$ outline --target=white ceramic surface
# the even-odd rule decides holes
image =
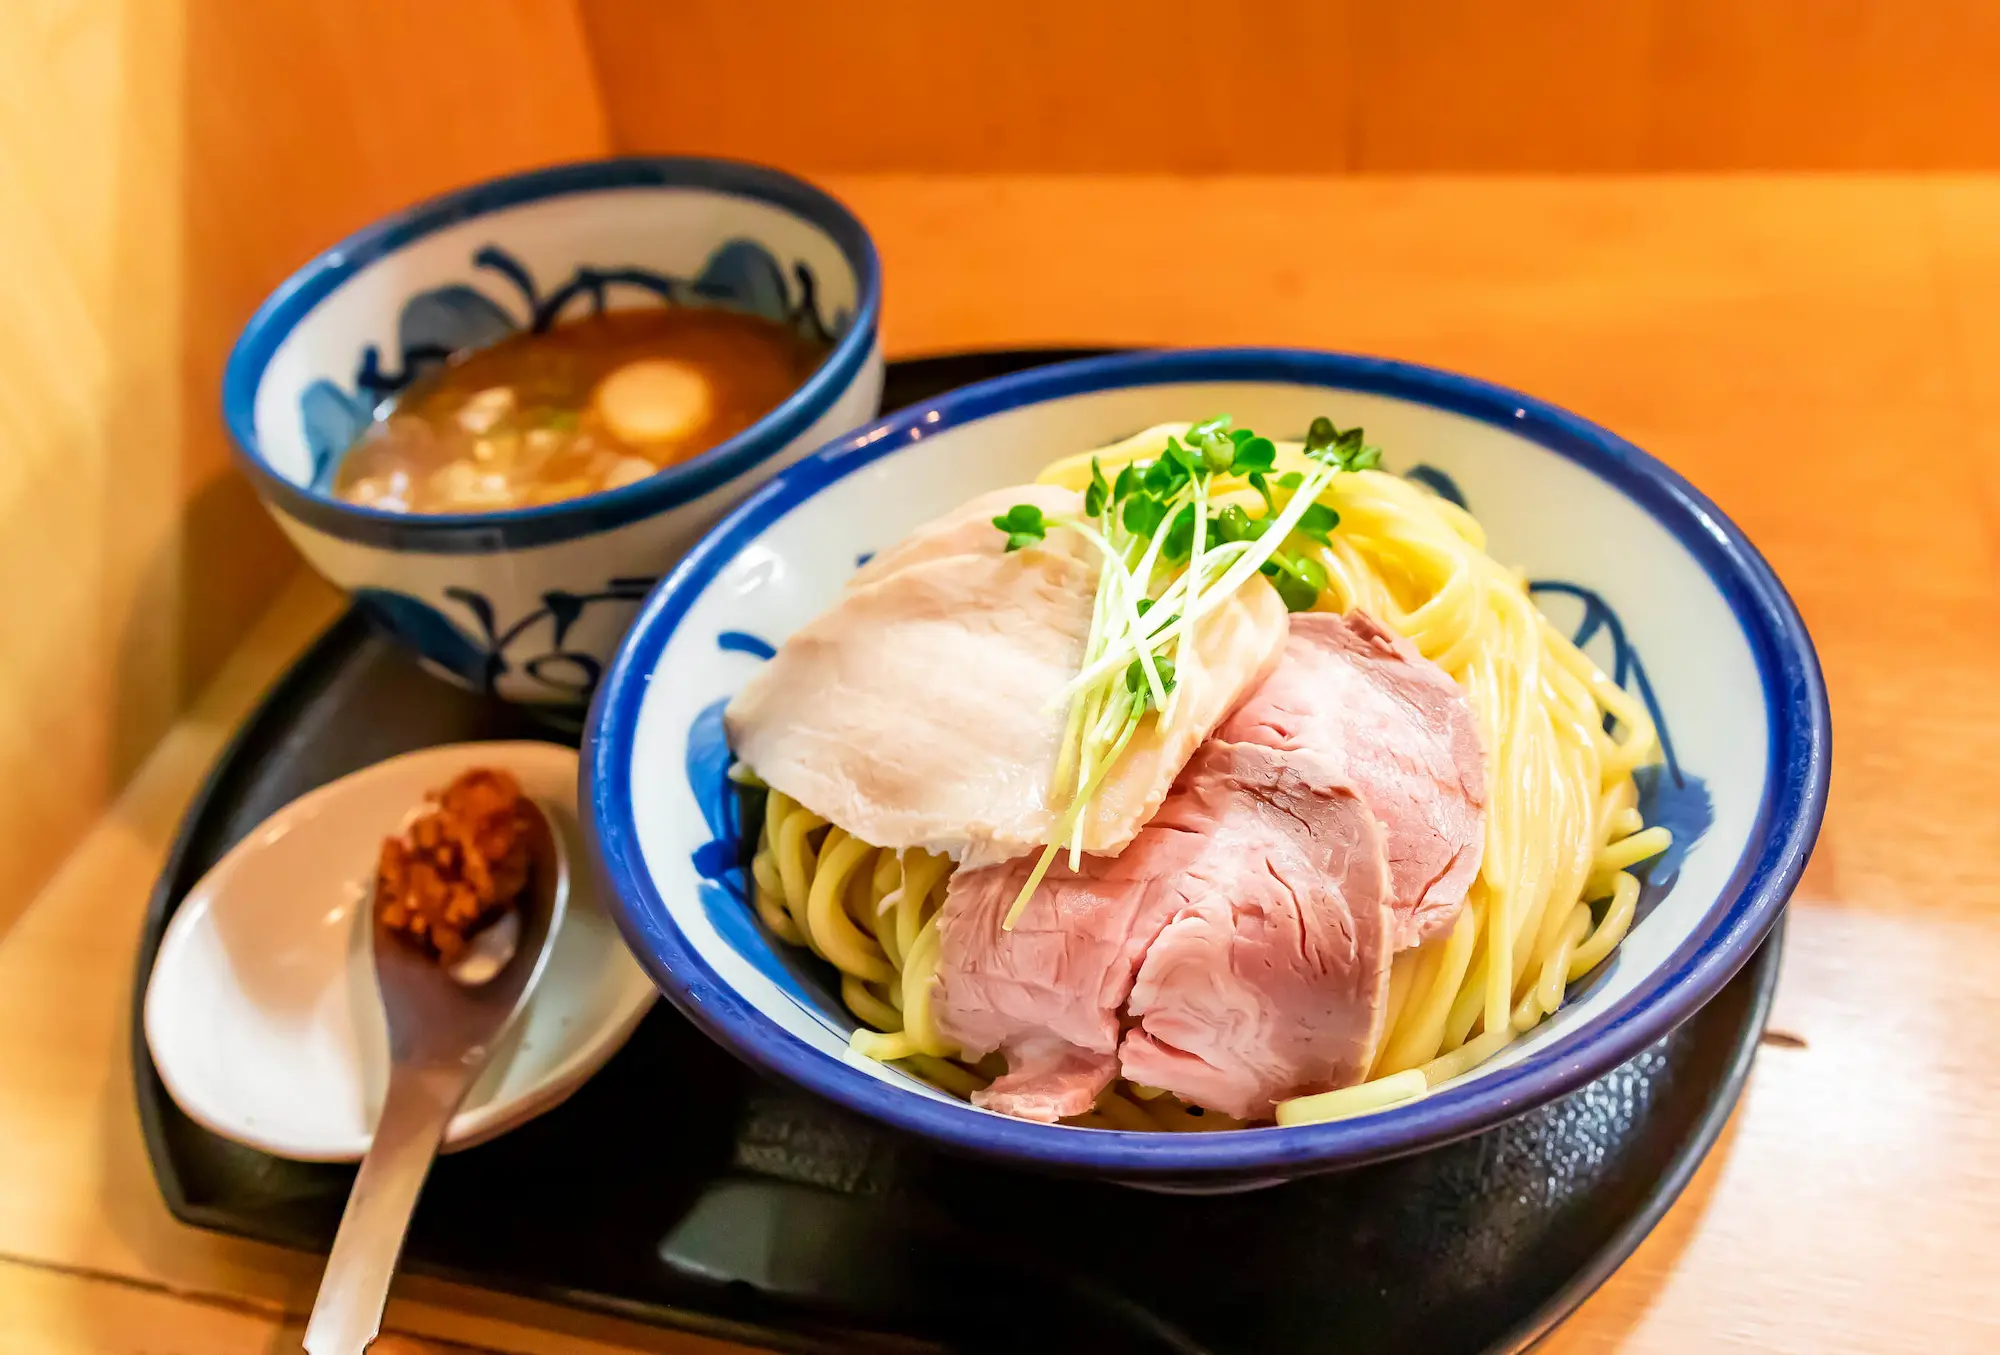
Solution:
[[[166,930],[148,987],[144,1015],[146,1038],[161,1079],[178,1105],[204,1128],[278,1156],[313,1161],[357,1160],[366,1150],[387,1078],[388,1054],[382,1006],[375,987],[365,900],[380,843],[423,796],[475,765],[505,768],[553,815],[570,848],[572,883],[568,912],[549,964],[525,1015],[494,1056],[451,1125],[446,1149],[464,1148],[505,1131],[560,1103],[617,1050],[650,1006],[656,990],[629,955],[599,903],[600,889],[576,821],[577,755],[552,743],[454,744],[398,756],[322,787],[274,814],[222,858],[185,898]]]

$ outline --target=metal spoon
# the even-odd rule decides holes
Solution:
[[[472,947],[449,968],[373,923],[372,945],[377,983],[385,1010],[391,1057],[391,1074],[371,1145],[363,1160],[340,1223],[304,1338],[306,1355],[358,1355],[375,1340],[412,1212],[451,1119],[491,1052],[524,1007],[543,970],[566,908],[570,874],[566,849],[546,807],[536,804],[533,819],[530,880],[512,914],[480,932]]]

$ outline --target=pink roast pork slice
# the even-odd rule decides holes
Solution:
[[[1010,1071],[976,1099],[993,1110],[1049,1121],[1083,1112],[1118,1074],[1241,1118],[1267,1117],[1278,1099],[1351,1084],[1365,1075],[1381,1033],[1389,966],[1395,952],[1452,924],[1480,860],[1484,827],[1484,762],[1470,709],[1449,677],[1368,616],[1296,615],[1281,663],[1195,753],[1157,812],[1119,857],[1087,856],[1076,873],[1056,865],[1011,933],[999,926],[1032,865],[1031,857],[955,876],[946,901],[934,1008],[942,1031],[975,1057],[1001,1049]]]
[[[1484,843],[1485,765],[1475,719],[1463,695],[1447,674],[1373,619],[1357,610],[1343,617],[1321,612],[1293,616],[1283,664],[1215,731],[1218,741],[1256,744],[1324,764],[1314,775],[1326,784],[1349,784],[1362,796],[1383,826],[1397,915],[1397,950],[1445,932],[1453,924],[1482,859]]]
[[[1274,1097],[1345,1084],[1363,1075],[1379,1034],[1393,945],[1387,870],[1376,820],[1350,788],[1315,783],[1269,749],[1209,742],[1196,756],[1157,816],[1118,858],[1087,857],[1075,874],[1059,863],[1039,887],[1012,933],[1000,926],[1032,864],[1025,860],[954,876],[942,915],[940,965],[932,1006],[941,1031],[971,1057],[1002,1049],[1010,1072],[973,1099],[989,1109],[1047,1122],[1086,1111],[1117,1073],[1246,1119],[1269,1114]],[[1121,1038],[1121,1011],[1141,1020]]]
[[[1382,1030],[1394,936],[1387,866],[1377,820],[1352,789],[1295,769],[1270,749],[1211,741],[1193,759],[1155,822],[1156,830],[1198,834],[1205,850],[1169,887],[1179,906],[1148,948],[1130,990],[1126,1013],[1139,1021],[1120,1044],[1123,1076],[1241,1119],[1268,1119],[1279,1099],[1354,1083],[1365,1076]]]

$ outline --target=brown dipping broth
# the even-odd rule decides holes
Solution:
[[[826,356],[827,347],[767,318],[724,309],[652,307],[603,312],[474,350],[419,378],[383,407],[343,458],[333,483],[336,496],[364,506],[414,513],[461,513],[532,507],[631,484],[707,450],[750,427],[800,387]]]

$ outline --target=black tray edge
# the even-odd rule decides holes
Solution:
[[[366,631],[366,621],[351,608],[326,627],[267,689],[225,742],[183,813],[174,838],[161,865],[148,900],[133,981],[129,1032],[134,1095],[151,1171],[170,1213],[180,1222],[213,1231],[243,1235],[202,1216],[204,1211],[190,1202],[164,1146],[165,1132],[159,1118],[158,1079],[145,1034],[145,1000],[152,972],[192,844],[244,749],[261,736],[273,713],[293,701],[295,692],[311,683],[328,657],[353,646],[355,631]]]
[[[1522,1355],[1540,1345],[1629,1259],[1636,1249],[1673,1208],[1715,1146],[1741,1099],[1766,1029],[1781,971],[1786,922],[1782,910],[1750,961],[1754,984],[1750,1008],[1726,1075],[1703,1116],[1696,1131],[1643,1207],[1575,1278],[1490,1350],[1490,1355]]]
[[[232,1220],[189,1200],[166,1152],[154,1069],[144,1035],[144,996],[189,847],[242,749],[259,738],[268,713],[293,703],[295,691],[311,682],[323,656],[350,648],[368,623],[350,610],[320,634],[268,690],[218,754],[210,772],[188,806],[149,899],[135,973],[130,1035],[134,1091],[150,1168],[171,1216],[190,1227],[279,1246],[236,1227]],[[1698,1128],[1638,1212],[1572,1281],[1488,1350],[1488,1355],[1525,1355],[1546,1339],[1616,1272],[1674,1206],[1714,1146],[1740,1100],[1765,1029],[1781,969],[1785,925],[1782,913],[1747,965],[1755,982],[1749,1012],[1740,1029],[1727,1073],[1711,1097]],[[648,1326],[660,1325],[661,1309],[632,1307],[562,1286],[529,1284],[419,1263],[410,1270],[426,1277]],[[760,1345],[777,1351],[812,1352],[844,1348],[803,1331],[776,1329],[691,1310],[671,1310],[674,1327],[710,1337]]]
[[[192,845],[245,749],[263,738],[273,713],[296,702],[296,694],[316,682],[327,657],[352,647],[370,627],[351,609],[328,626],[270,686],[225,742],[186,808],[148,899],[135,967],[129,1028],[132,1083],[149,1166],[170,1215],[187,1226],[273,1245],[284,1245],[247,1232],[228,1218],[190,1200],[169,1156],[159,1111],[162,1095],[144,1031],[144,995]],[[1522,1355],[1540,1345],[1620,1267],[1674,1206],[1714,1146],[1740,1100],[1767,1022],[1781,968],[1785,926],[1782,912],[1743,968],[1753,971],[1754,992],[1725,1076],[1713,1090],[1696,1130],[1630,1220],[1563,1288],[1490,1348],[1486,1355]],[[854,1332],[819,1334],[806,1327],[786,1330],[693,1310],[628,1304],[586,1291],[421,1263],[409,1265],[409,1273],[647,1326],[668,1326],[715,1338],[794,1352],[851,1351]],[[895,365],[908,369],[979,360],[1011,361],[1009,369],[1094,357],[1124,349],[1099,346],[1012,348],[1002,347],[910,354]],[[287,1246],[289,1250],[318,1255],[315,1249]],[[1739,970],[1724,986],[1745,976]]]

